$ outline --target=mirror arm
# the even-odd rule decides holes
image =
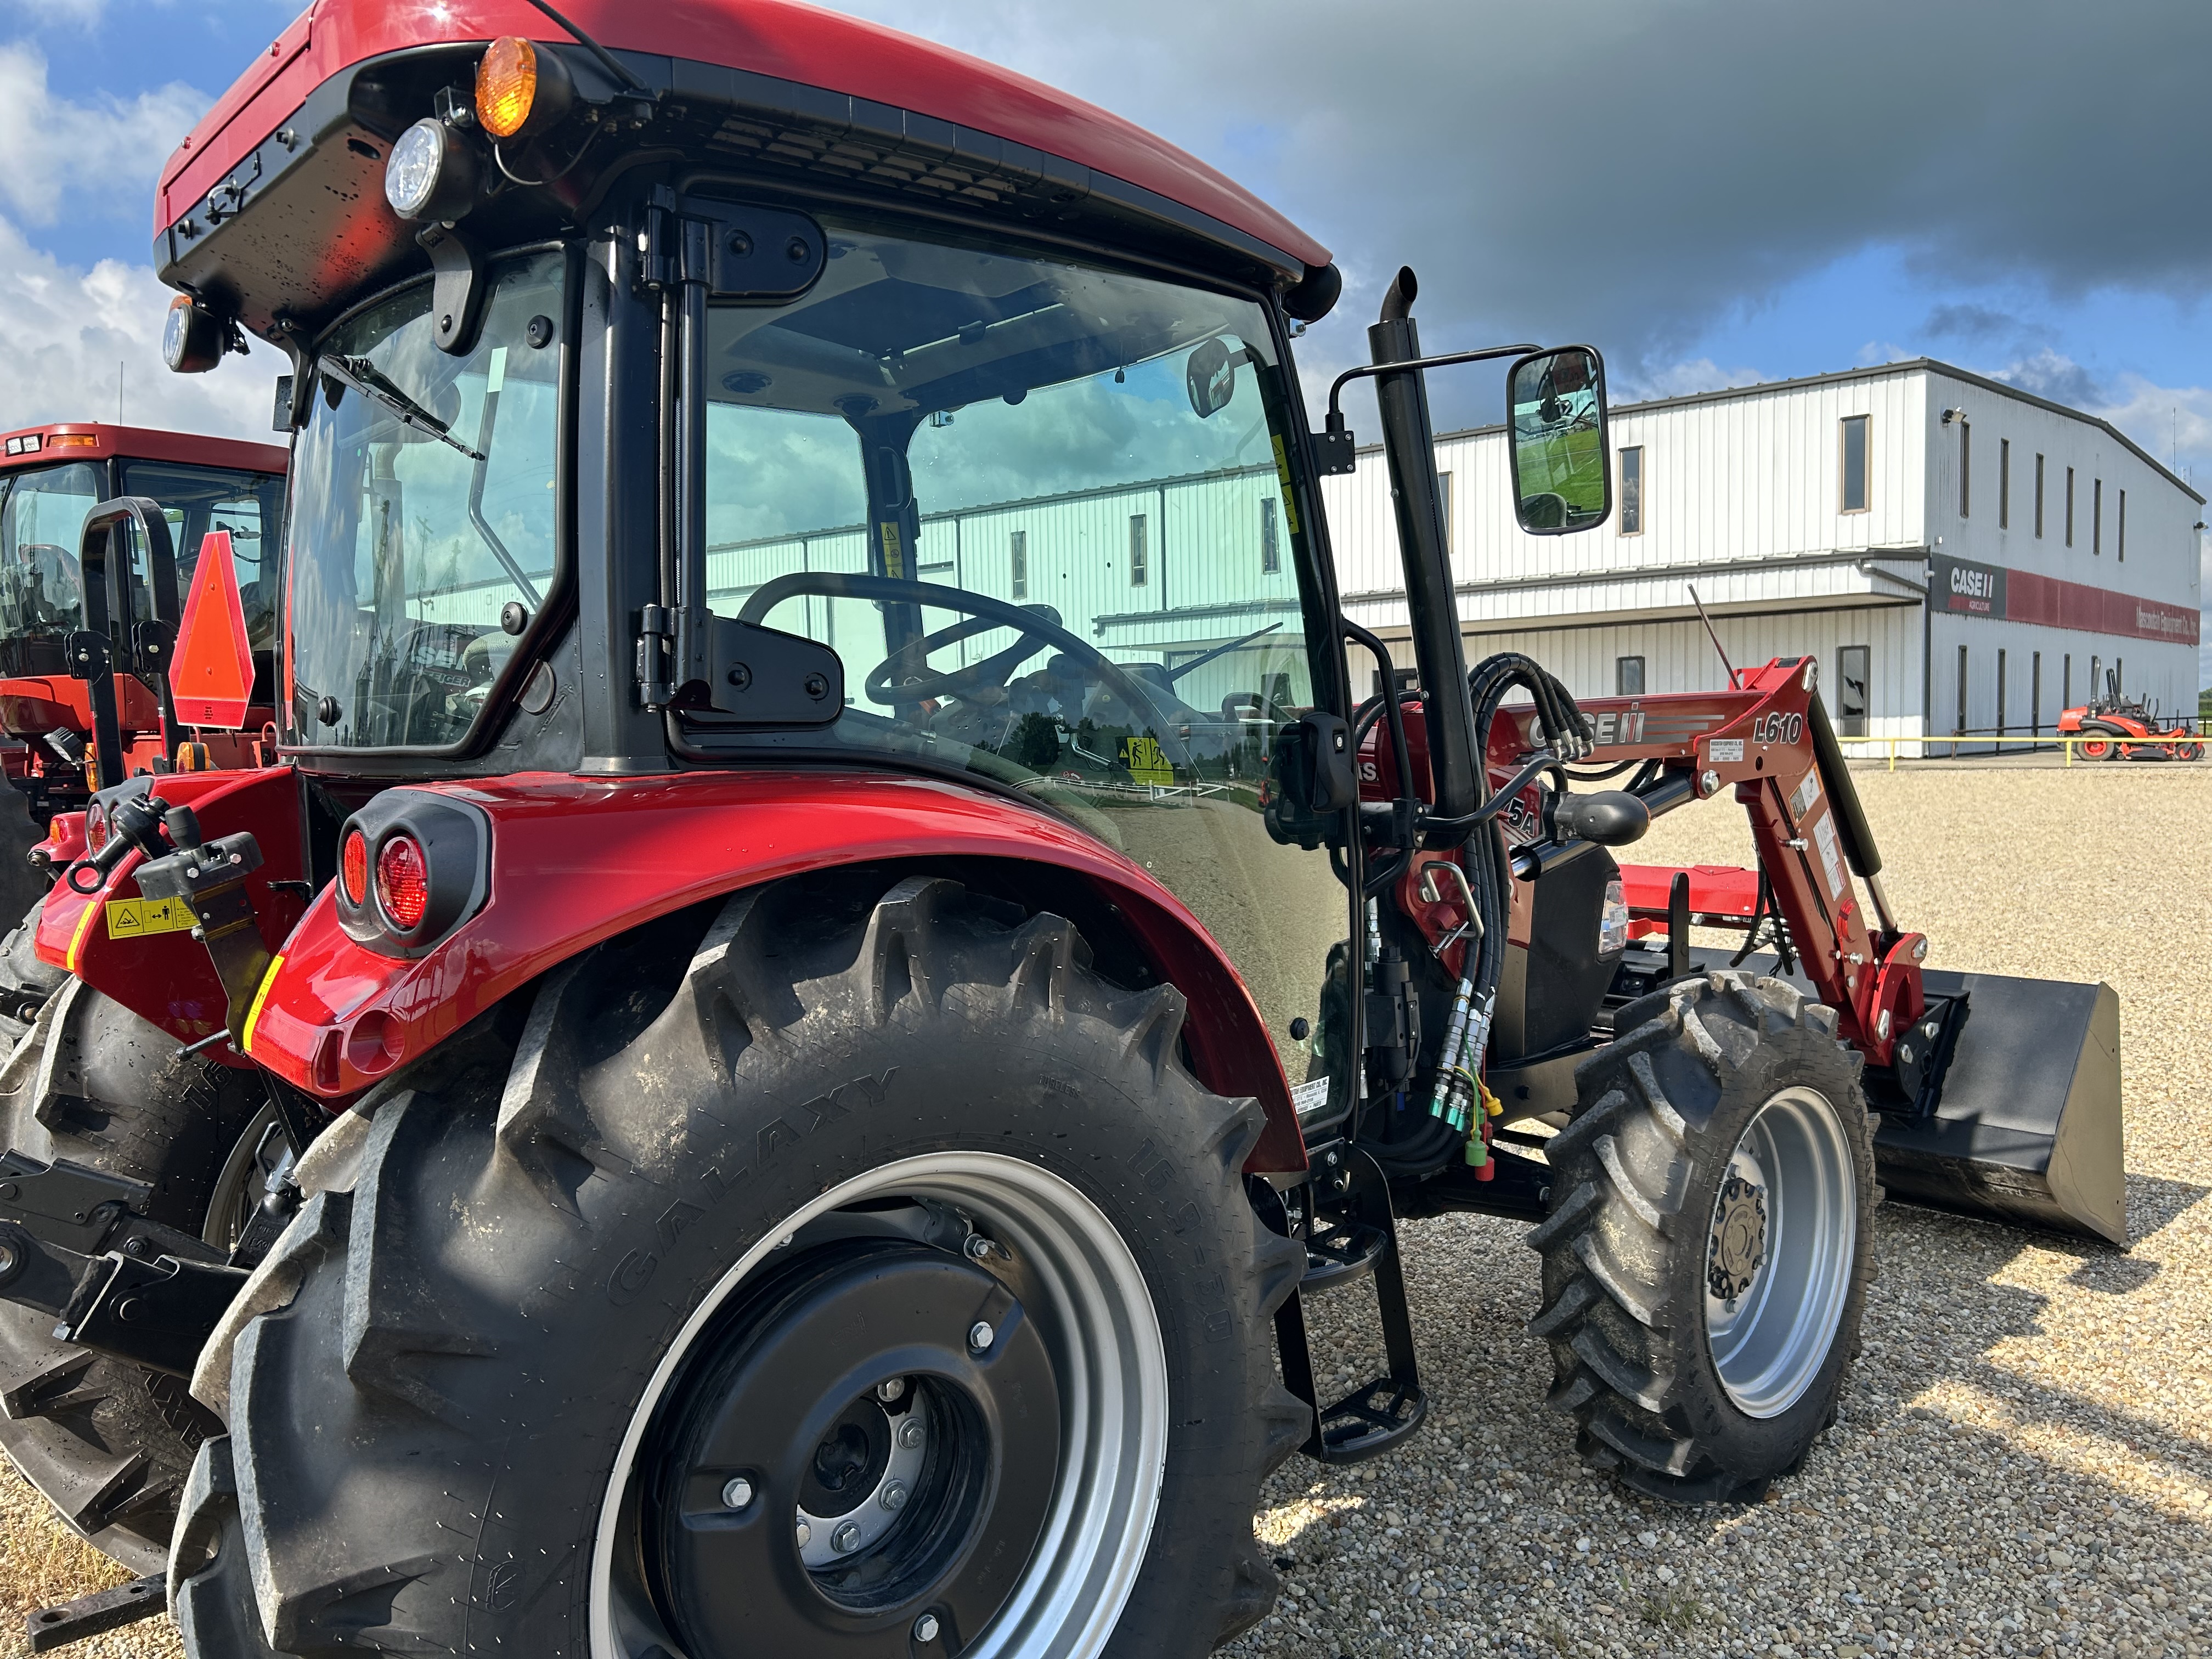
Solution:
[[[1321,476],[1347,476],[1356,470],[1355,443],[1340,405],[1343,388],[1352,380],[1385,374],[1452,366],[1504,357],[1527,356],[1540,348],[1524,343],[1419,358],[1402,362],[1358,366],[1339,375],[1330,387],[1325,428],[1315,439]]]
[[[1522,343],[1484,349],[1419,358],[1407,362],[1357,366],[1339,375],[1330,387],[1328,416],[1330,430],[1340,429],[1344,422],[1339,403],[1342,388],[1352,380],[1389,373],[1446,367],[1509,356],[1526,356],[1541,349],[1538,345]]]

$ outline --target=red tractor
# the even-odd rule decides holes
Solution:
[[[2073,745],[2081,758],[2088,761],[2150,760],[2197,761],[2203,758],[2205,748],[2200,735],[2191,731],[2185,722],[2164,720],[2159,710],[2141,698],[2127,699],[2121,694],[2118,670],[2107,670],[2105,696],[2062,712],[2057,729],[2059,737],[2081,738]]]
[[[1772,662],[1724,696],[1583,705],[1524,657],[1463,661],[1424,370],[1506,356],[1517,512],[1532,534],[1583,530],[1609,512],[1602,366],[1587,348],[1421,356],[1402,272],[1369,337],[1407,587],[1412,681],[1340,606],[1318,478],[1352,461],[1344,417],[1308,428],[1290,343],[1339,294],[1328,251],[1214,172],[1121,120],[998,69],[844,17],[767,0],[392,7],[324,0],[231,92],[169,167],[156,219],[173,368],[207,368],[248,331],[291,355],[292,469],[275,766],[135,778],[103,790],[39,925],[40,951],[210,1063],[257,1114],[211,1134],[240,1177],[195,1211],[91,1154],[17,1146],[0,1170],[0,1328],[40,1485],[101,1541],[170,1534],[167,1592],[192,1655],[1201,1655],[1267,1612],[1277,1581],[1250,1526],[1262,1480],[1294,1451],[1337,1464],[1388,1452],[1426,1416],[1395,1218],[1449,1209],[1527,1217],[1543,1262],[1539,1335],[1585,1455],[1643,1491],[1686,1502],[1749,1498],[1798,1462],[1835,1412],[1869,1275],[1877,1159],[1927,1196],[2108,1236],[2121,1226],[2112,993],[1923,972],[1925,941],[1894,920],[1805,658]],[[1692,951],[1684,892],[1644,905],[1611,854],[1661,812],[1728,791],[1748,810],[1765,875],[1743,972]],[[1334,1401],[1316,1392],[1303,1298],[1362,1279],[1376,1285],[1389,1372]],[[11,1065],[19,1126],[67,1110],[60,1026],[51,1013]],[[73,1443],[70,1400],[137,1388],[176,1416]],[[153,1580],[39,1617],[51,1639],[162,1601]],[[1347,646],[1392,689],[1360,702]]]

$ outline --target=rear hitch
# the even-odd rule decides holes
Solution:
[[[1302,1200],[1295,1217],[1276,1188],[1256,1177],[1250,1185],[1264,1224],[1306,1247],[1308,1266],[1301,1282],[1276,1314],[1277,1339],[1285,1384],[1312,1413],[1313,1428],[1301,1449],[1309,1456],[1332,1466],[1364,1462],[1395,1449],[1422,1426],[1429,1405],[1420,1384],[1387,1179],[1370,1155],[1354,1146],[1335,1142],[1313,1150],[1310,1166],[1316,1173],[1294,1194]],[[1313,1370],[1302,1297],[1370,1276],[1374,1279],[1389,1370],[1326,1407],[1321,1405]]]
[[[149,1619],[168,1609],[164,1577],[156,1574],[53,1607],[25,1613],[24,1620],[29,1652],[47,1652]]]

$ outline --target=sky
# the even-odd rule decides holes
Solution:
[[[2212,495],[2212,217],[2203,211],[2203,157],[2212,153],[2212,7],[2197,0],[1859,0],[1850,7],[1776,5],[1769,0],[1579,0],[1571,9],[1478,0],[851,0],[842,8],[1007,64],[1148,125],[1251,187],[1333,247],[1347,283],[1344,301],[1301,344],[1309,387],[1364,356],[1363,329],[1401,263],[1419,271],[1422,339],[1431,351],[1519,340],[1589,340],[1607,354],[1617,402],[1930,355],[2101,415]],[[155,349],[167,298],[149,266],[152,182],[178,137],[297,11],[294,0],[0,0],[0,383],[12,394],[0,424],[123,410],[133,421],[250,434],[265,429],[276,355],[266,347],[204,378],[167,375]],[[1494,374],[1431,377],[1440,426],[1497,419]]]

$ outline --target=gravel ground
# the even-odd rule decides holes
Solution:
[[[2124,1251],[1896,1206],[1881,1211],[1864,1350],[1835,1427],[1764,1504],[1689,1510],[1650,1502],[1580,1467],[1567,1423],[1542,1409],[1549,1360],[1522,1325],[1537,1307],[1535,1264],[1519,1224],[1455,1217],[1408,1225],[1404,1246],[1433,1426],[1393,1458],[1341,1474],[1294,1459],[1267,1492],[1260,1530],[1284,1565],[1287,1593],[1268,1622],[1230,1651],[1243,1656],[1666,1653],[1669,1655],[2201,1654],[2212,1645],[2212,1158],[2200,1127],[2212,1100],[2202,941],[2212,930],[2212,898],[2185,849],[2206,847],[2204,769],[1858,772],[1900,915],[1930,937],[1932,964],[2112,982],[2121,996],[2131,1249]],[[1663,820],[1632,855],[1648,862],[1742,862],[1749,847],[1739,815],[1710,805]],[[1318,1370],[1335,1357],[1340,1386],[1378,1372],[1370,1291],[1310,1304]],[[2117,878],[2104,838],[2119,842],[2142,877]],[[2181,860],[2160,887],[2160,857]]]
[[[2197,1655],[2212,1646],[2212,1152],[2191,1120],[2212,1106],[2212,1035],[2203,1013],[2202,939],[2212,933],[2212,896],[2192,867],[2206,844],[2204,769],[2146,767],[1857,775],[1900,913],[1931,937],[1936,964],[2112,982],[2122,998],[2132,1249],[2125,1252],[1895,1206],[1882,1212],[1865,1353],[1847,1389],[1842,1418],[1795,1477],[1757,1506],[1690,1510],[1650,1503],[1580,1468],[1567,1425],[1540,1408],[1549,1364],[1522,1325],[1535,1308],[1535,1263],[1516,1223],[1448,1218],[1406,1228],[1408,1277],[1433,1412],[1431,1428],[1396,1457],[1340,1474],[1295,1459],[1268,1487],[1258,1525],[1285,1567],[1286,1594],[1268,1622],[1229,1651],[1246,1659],[1491,1653],[1833,1656],[1909,1653]],[[34,1495],[0,1464],[0,1656],[24,1653],[18,1613],[124,1576],[46,1522]],[[1344,1386],[1379,1369],[1364,1290],[1311,1304],[1317,1365]],[[1740,817],[1714,805],[1675,814],[1636,851],[1644,860],[1738,862],[1748,850]],[[171,1659],[181,1651],[166,1620],[70,1650],[94,1659]],[[2142,878],[2116,878],[2108,838],[2145,868]],[[2155,861],[2179,854],[2176,878],[2160,887]]]

